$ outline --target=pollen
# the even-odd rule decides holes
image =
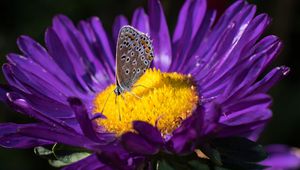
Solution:
[[[179,127],[182,121],[191,115],[197,104],[199,99],[195,84],[195,83],[190,75],[185,75],[177,73],[162,73],[161,71],[154,69],[148,69],[144,75],[134,84],[130,92],[125,92],[117,97],[113,92],[117,85],[111,85],[97,95],[94,100],[94,106],[93,113],[102,113],[106,118],[102,118],[96,119],[97,124],[105,129],[106,132],[114,133],[118,136],[128,131],[134,131],[132,128],[132,121],[138,120],[147,122],[158,128],[163,136],[169,134],[178,127]]]

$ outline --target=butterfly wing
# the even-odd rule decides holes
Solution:
[[[129,91],[134,83],[143,75],[150,66],[151,62],[153,59],[153,50],[152,43],[149,37],[145,34],[141,32],[130,26],[123,26],[120,30],[117,43],[116,56],[116,77],[117,85],[124,89]]]

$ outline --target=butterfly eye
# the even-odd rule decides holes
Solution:
[[[143,69],[143,73],[147,72],[146,71],[146,69]]]
[[[127,64],[130,60],[130,57],[127,57],[126,60]]]
[[[126,69],[125,72],[126,75],[128,75],[130,71],[129,69]]]
[[[119,47],[120,51],[123,47],[123,46],[122,43]]]
[[[131,52],[131,56],[134,56],[134,52]]]
[[[141,58],[142,62],[145,58],[143,55]]]
[[[133,67],[133,73],[137,72],[136,71],[135,67],[134,69]]]
[[[137,71],[138,74],[140,72],[140,68],[138,68]]]

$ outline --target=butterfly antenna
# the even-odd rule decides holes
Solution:
[[[105,101],[103,107],[101,111],[101,115],[102,114],[104,110],[109,98],[111,95],[113,91],[108,95],[108,96]]]

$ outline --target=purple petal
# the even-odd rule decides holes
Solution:
[[[40,124],[38,125],[29,125],[25,127],[20,127],[18,130],[20,134],[25,135],[31,137],[48,140],[51,141],[64,144],[73,146],[82,147],[89,149],[95,150],[99,150],[100,148],[97,143],[95,143],[91,141],[87,138],[77,133],[70,133],[70,132],[58,127],[54,126],[47,126]]]
[[[178,154],[182,154],[190,152],[194,149],[195,145],[195,141],[197,136],[197,132],[192,128],[185,128],[181,130],[180,131],[180,132],[175,131],[172,136],[171,140],[168,141],[169,149],[174,152]]]
[[[280,145],[278,144],[276,145],[272,145],[268,146],[265,148],[268,153],[269,154],[267,159],[261,162],[261,164],[266,166],[270,166],[267,170],[291,170],[295,170],[300,168],[300,163],[299,150],[295,148],[295,149],[290,148],[284,145]]]
[[[206,11],[206,1],[202,0],[198,0],[194,1],[190,0],[187,0],[183,5],[180,11],[178,19],[175,30],[173,36],[173,42],[179,41],[182,37],[185,31],[187,31],[187,27],[190,26],[192,27],[192,32],[190,32],[193,38],[194,36],[202,22],[203,17]],[[195,23],[191,25],[185,24],[189,21],[187,20],[192,20],[189,22]]]
[[[78,90],[83,92],[88,89],[87,88],[86,85],[82,82],[80,82],[80,76],[78,75],[78,71],[82,70],[80,69],[78,67],[75,63],[73,63],[70,57],[71,57],[66,48],[64,48],[64,45],[57,33],[51,28],[49,28],[46,33],[46,45],[48,49],[50,54],[63,71],[74,81],[74,83]],[[77,70],[76,70],[77,68],[79,69]]]
[[[83,133],[85,133],[83,134],[92,140],[97,141],[101,140],[97,137],[96,131],[95,133],[94,127],[92,123],[92,120],[90,120],[89,115],[85,107],[81,101],[80,99],[76,98],[68,98],[68,102],[69,102],[76,116],[76,118],[78,122],[79,123]]]
[[[249,97],[237,103],[233,106],[231,106],[232,110],[229,111],[231,112],[226,112],[223,114],[225,115],[220,118],[219,122],[226,125],[231,126],[241,125],[259,121],[269,120],[272,116],[272,112],[268,109],[268,105],[269,107],[271,103],[271,100],[269,96],[265,95],[259,95],[261,94],[258,95]]]
[[[93,68],[97,71],[95,75],[95,79],[100,83],[103,88],[112,83],[113,83],[112,78],[113,80],[114,76],[110,66],[108,62],[103,57],[105,56],[101,54],[101,48],[102,48],[96,34],[95,33],[92,26],[89,22],[84,21],[80,21],[79,25],[79,29],[83,35],[88,44],[90,49],[98,62],[99,63],[96,68]]]
[[[196,142],[197,137],[199,137],[203,135],[203,130],[204,132],[203,125],[204,122],[203,117],[203,108],[199,106],[198,106],[195,111],[194,111],[192,116],[189,117],[183,121],[180,127],[173,131],[171,138],[168,140],[167,145],[168,149],[178,154],[184,154],[192,152],[195,148]]]
[[[90,19],[89,23],[92,29],[95,36],[95,39],[97,44],[94,44],[96,50],[96,54],[98,55],[101,62],[105,64],[105,67],[108,72],[111,79],[114,79],[115,62],[115,58],[113,53],[112,52],[108,38],[106,33],[99,18],[95,17],[94,17]]]
[[[182,70],[182,67],[185,66],[186,61],[189,56],[187,55],[190,48],[190,44],[191,44],[201,24],[206,12],[206,1],[204,0],[197,0],[193,1],[186,1],[180,12],[179,20],[178,20],[175,31],[173,39],[174,48],[175,48],[173,51],[173,55],[175,55],[175,59],[172,59],[179,62],[176,64],[171,65],[179,70]]]
[[[128,21],[126,17],[122,15],[116,17],[114,22],[113,25],[113,31],[112,29],[113,34],[114,44],[116,45],[117,40],[120,29],[125,25],[128,25]]]
[[[277,67],[275,68],[267,74],[264,78],[257,82],[252,86],[249,88],[248,93],[248,94],[255,93],[264,93],[266,92],[272,87],[279,81],[283,79],[288,74],[290,70],[289,67],[283,66],[279,67]]]
[[[112,169],[108,167],[99,160],[97,155],[95,154],[93,154],[83,159],[65,167],[62,170],[94,170],[100,170],[98,169],[105,170],[112,170]]]
[[[149,143],[149,142],[139,135],[131,132],[126,132],[128,133],[123,134],[121,138],[123,144],[126,149],[137,154],[146,155],[152,155],[156,154],[159,150],[159,148],[154,145]]]
[[[12,71],[12,65],[8,63],[4,63],[6,64],[3,64],[2,68],[4,76],[9,85],[15,88],[17,88],[21,91],[23,92],[30,93],[24,85],[18,80],[17,80]]]
[[[180,70],[179,71],[186,74],[189,74],[194,71],[191,70],[197,70],[197,67],[201,67],[203,63],[199,57],[198,50],[201,49],[202,45],[203,42],[204,44],[206,40],[207,41],[206,37],[208,34],[212,26],[215,21],[216,17],[216,11],[207,11],[200,27],[193,40],[190,44],[190,48],[188,52],[187,56],[190,56],[190,58],[185,65],[185,67]],[[179,64],[177,63],[181,61],[179,60],[177,60],[177,61],[173,59],[172,64],[172,70],[170,71],[175,71],[177,70],[175,66]]]
[[[0,145],[1,147],[10,148],[16,148],[21,149],[30,148],[38,146],[53,144],[53,142],[45,140],[39,139],[34,138],[20,135],[18,131],[18,128],[23,127],[29,125],[27,124],[23,125],[19,124],[9,123],[3,123],[5,124],[0,124]]]
[[[16,54],[8,54],[7,58],[11,64],[12,62],[11,68],[12,72],[16,78],[17,79],[29,89],[28,86],[31,86],[32,89],[39,92],[41,94],[58,101],[63,102],[66,100],[66,96],[64,95],[68,95],[72,94],[66,86],[60,82],[57,81],[53,76],[49,74],[42,68],[30,59],[24,57]]]
[[[102,70],[99,71],[98,69],[100,65],[99,61],[90,48],[86,40],[81,33],[67,17],[62,15],[59,15],[54,18],[53,23],[53,28],[56,32],[62,42],[65,46],[64,47],[69,55],[69,57],[74,66],[75,70],[79,76],[78,75],[78,80],[83,81],[88,85],[88,87],[92,88],[96,87],[93,83],[98,83],[95,78]],[[96,90],[95,88],[90,90]]]
[[[46,50],[46,49],[42,47],[39,43],[35,42],[34,40],[27,36],[21,36],[18,40],[17,42],[20,49],[24,54],[26,58],[27,57],[31,59],[38,64],[45,70],[54,77],[66,87],[69,89],[74,89],[72,80],[62,71],[49,54]]]
[[[148,10],[150,27],[150,31],[151,39],[153,40],[154,56],[155,54],[154,60],[154,64],[156,68],[158,68],[163,71],[167,71],[171,63],[171,59],[172,55],[170,37],[168,28],[162,7],[159,0],[149,0],[148,3]]]
[[[158,145],[162,145],[163,144],[163,140],[161,136],[161,134],[158,129],[149,124],[145,122],[139,121],[134,121],[133,123],[133,127],[139,134],[140,135],[148,141]]]
[[[131,25],[136,28],[140,31],[147,34],[150,34],[149,20],[148,16],[145,12],[143,8],[140,8],[136,9],[133,15],[132,20],[132,21]]]

